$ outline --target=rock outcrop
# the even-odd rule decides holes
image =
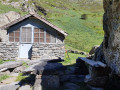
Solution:
[[[111,67],[113,73],[119,75],[120,75],[120,0],[103,0],[104,4],[104,10],[105,12],[103,18],[104,19],[103,22],[103,26],[105,34],[103,43],[103,47],[100,49],[103,49],[103,53],[105,58],[105,61],[109,67]]]
[[[93,59],[96,61],[101,61],[107,64],[108,68],[109,66],[111,70],[111,73],[108,73],[109,74],[105,76],[109,76],[109,80],[106,86],[106,90],[120,90],[120,85],[119,87],[120,81],[119,83],[120,79],[120,0],[103,0],[103,5],[105,13],[104,12],[103,20],[103,24],[104,34],[105,32],[104,37],[104,39],[102,44],[101,45],[96,51],[95,55]],[[92,69],[90,71],[95,74],[92,67]],[[107,72],[107,70],[105,71]],[[108,70],[109,72],[109,69]]]
[[[21,17],[21,15],[20,14],[13,11],[9,11],[8,13],[0,14],[0,26],[2,26],[8,23],[10,23],[10,22],[15,20]]]
[[[103,25],[104,33],[105,33],[103,42],[100,47],[96,50],[96,54],[95,55],[94,60],[101,61],[105,63],[112,69],[112,73],[119,75],[120,75],[120,0],[103,0],[104,5],[102,6],[104,6],[104,10],[105,12],[103,18]]]

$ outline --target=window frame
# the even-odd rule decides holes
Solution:
[[[20,28],[18,29],[8,33],[8,42],[17,43],[20,42],[20,32]],[[16,40],[15,35],[15,33],[18,32],[17,30],[19,30],[19,40],[18,42],[16,42],[15,38]],[[10,40],[10,36],[11,38],[10,33],[13,33],[14,35],[13,39],[15,40],[11,41]]]
[[[33,43],[33,27],[29,26],[24,26],[20,27],[20,35],[19,40],[20,38],[19,43]],[[22,42],[21,38],[22,28],[31,28],[31,42],[27,42],[27,32],[26,35],[26,42]]]
[[[18,29],[13,31],[8,33],[8,41],[13,43],[35,43],[48,44],[56,44],[57,43],[57,39],[56,34],[54,37],[50,32],[49,33],[47,29],[40,27],[42,28],[28,26],[22,26]],[[31,42],[27,42],[27,41],[26,42],[22,42],[21,38],[22,28],[25,28],[23,27],[27,28],[31,28]],[[34,36],[35,33],[35,28],[39,28],[37,29],[39,30],[43,29],[41,30],[45,31],[41,33],[44,33],[44,38],[43,36],[44,42],[40,42],[41,36],[40,38],[40,34],[41,32],[39,31],[38,35],[39,33],[39,42],[34,42],[35,40],[34,41],[35,37],[34,38],[35,34]],[[19,41],[17,42],[15,40],[16,39],[15,34],[17,31],[18,30],[19,30]],[[13,36],[14,40],[14,41],[10,41],[10,33],[14,33],[14,38]],[[47,42],[47,36],[46,38],[47,32],[50,36],[50,42]],[[55,40],[55,42],[52,42],[52,38],[56,39]],[[26,40],[27,40],[27,32],[26,34]],[[26,29],[26,31],[27,31],[27,30]]]
[[[34,42],[34,41],[33,39],[33,43],[40,43],[45,44],[43,43],[48,44],[56,44],[57,43],[57,39],[56,36],[51,35],[49,32],[47,32],[47,29],[43,28],[34,27],[34,29],[33,36],[35,33],[35,28],[38,28],[39,30],[42,29],[44,32],[44,42],[40,42],[40,35],[39,34],[39,41],[39,42]],[[46,38],[47,33],[50,35],[50,42],[49,43],[46,41],[47,37]],[[52,43],[52,37],[56,38],[55,39],[55,41],[56,42]],[[33,38],[34,39],[35,39],[34,35]],[[39,33],[40,34],[40,30],[39,32]]]
[[[39,33],[39,38],[38,36],[39,41],[37,42],[35,42],[35,40],[32,41],[35,43],[45,43],[45,32],[44,28],[42,28],[34,27],[34,29],[33,36],[34,34],[33,39],[36,39],[35,38],[35,33],[36,35],[35,28],[36,28],[39,30],[38,35]],[[40,33],[41,28],[43,31],[42,33],[44,34],[44,38],[43,36],[44,41],[42,42],[40,42],[41,36],[40,38],[41,31]]]

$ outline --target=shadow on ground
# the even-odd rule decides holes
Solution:
[[[38,64],[34,65],[33,70],[34,71],[24,73],[24,75],[28,75],[30,76],[20,81],[19,84],[22,86],[27,85],[31,85],[29,86],[33,87],[33,90],[87,90],[86,84],[84,82],[85,75],[88,74],[88,70],[85,70],[88,68],[85,68],[79,67],[80,65],[76,63],[77,64],[63,66],[60,62],[62,62],[65,60],[46,60],[42,61]],[[82,73],[78,70],[80,70],[80,68],[82,68]]]

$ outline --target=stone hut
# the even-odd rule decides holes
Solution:
[[[0,42],[0,59],[6,60],[11,59],[17,60],[26,59],[32,59],[30,60],[39,59],[53,59],[62,58],[63,60],[64,56],[65,49],[64,46],[64,40],[67,35],[67,33],[62,30],[44,19],[37,14],[33,13],[31,13],[12,21],[12,22],[5,25],[1,27],[0,28],[0,34],[2,42]]]

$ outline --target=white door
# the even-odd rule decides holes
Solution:
[[[32,27],[22,27],[20,33],[20,41],[19,54],[19,58],[31,59],[29,58],[31,58],[32,50],[32,38],[33,38],[32,34],[33,36],[32,31]]]
[[[24,58],[29,59],[31,58],[32,50],[32,45],[30,44],[20,44],[20,58]]]

